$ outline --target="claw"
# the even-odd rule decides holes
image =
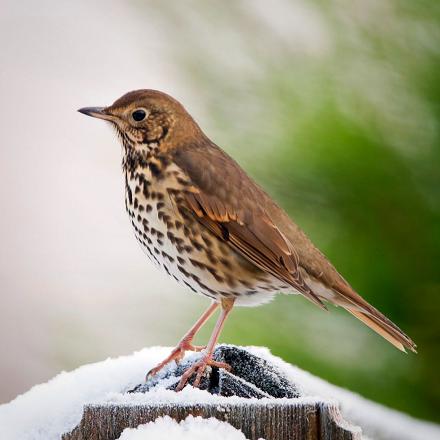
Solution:
[[[184,356],[186,351],[194,351],[198,352],[206,348],[206,346],[193,346],[189,341],[182,340],[166,359],[150,370],[146,375],[145,379],[146,381],[151,377],[155,375],[163,368],[168,364],[174,360],[177,364],[182,360]]]
[[[193,383],[193,387],[199,387],[202,378],[205,371],[208,366],[212,367],[223,368],[230,372],[231,366],[225,363],[213,360],[211,356],[206,355],[194,364],[184,372],[176,388],[176,391],[181,391],[185,386],[190,378],[196,373],[196,377]]]

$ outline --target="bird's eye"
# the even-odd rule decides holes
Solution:
[[[137,109],[139,110],[135,110],[132,114],[132,117],[134,121],[139,122],[145,119],[146,115],[146,113],[144,110],[140,109]]]

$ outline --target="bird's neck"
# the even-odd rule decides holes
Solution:
[[[156,181],[160,181],[165,177],[166,171],[170,164],[168,156],[161,150],[161,146],[159,142],[143,143],[127,143],[129,142],[123,144],[123,154],[122,167],[124,172],[126,184],[131,181],[141,180],[150,182],[152,184]]]
[[[123,155],[122,166],[125,173],[133,174],[138,168],[145,168],[159,156],[159,143],[155,142],[143,143],[136,143],[123,138]]]

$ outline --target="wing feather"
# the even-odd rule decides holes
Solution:
[[[251,185],[247,189],[243,178],[249,179],[235,162],[227,164],[236,173],[230,173],[227,179],[220,183],[217,177],[218,169],[212,169],[216,158],[221,160],[223,155],[209,157],[209,162],[205,164],[201,163],[206,157],[200,151],[191,149],[184,155],[181,148],[174,159],[183,172],[191,179],[191,186],[183,193],[187,208],[202,224],[227,243],[257,267],[293,287],[321,308],[325,308],[323,302],[312,291],[306,283],[301,275],[298,256],[292,245],[273,222],[256,197]],[[198,163],[199,167],[195,168],[192,163]],[[225,187],[226,191],[218,190]]]

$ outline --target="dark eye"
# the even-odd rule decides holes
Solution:
[[[132,117],[135,121],[139,122],[145,119],[146,115],[146,113],[144,110],[140,109],[139,109],[137,110],[136,110],[132,113]]]

